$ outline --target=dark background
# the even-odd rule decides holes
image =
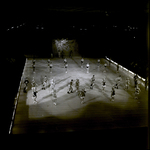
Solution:
[[[1,64],[5,64],[2,67],[4,74],[4,80],[6,81],[3,88],[6,93],[6,118],[4,132],[8,133],[13,108],[14,98],[16,96],[25,61],[25,55],[35,55],[39,57],[46,57],[52,52],[52,39],[61,38],[76,39],[79,47],[79,53],[85,57],[91,57],[95,58],[108,56],[123,66],[145,78],[148,76],[148,25],[148,11],[149,9],[148,0],[144,1],[131,1],[128,0],[124,1],[114,1],[96,2],[92,1],[84,3],[71,2],[69,3],[60,2],[56,1],[49,4],[35,2],[34,4],[22,3],[14,3],[16,2],[6,3],[2,8],[3,12],[2,14],[3,22],[2,20],[4,35],[2,45]],[[147,129],[141,130],[142,134],[147,133]],[[132,27],[129,32],[128,26]],[[137,29],[133,29],[133,27],[137,27]],[[138,131],[134,131],[133,135]],[[15,27],[12,30],[11,27]]]

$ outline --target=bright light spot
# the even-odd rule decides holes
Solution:
[[[135,39],[135,36],[134,37]]]
[[[22,26],[22,25],[23,24],[19,25]]]
[[[16,27],[19,28],[19,26]]]
[[[14,27],[11,27],[12,30]]]
[[[79,29],[82,30],[82,28]]]
[[[41,29],[44,29],[44,27],[41,27]]]
[[[9,31],[9,29],[6,30]]]

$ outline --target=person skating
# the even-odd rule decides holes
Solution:
[[[79,85],[80,83],[78,78],[76,81],[76,86],[75,84],[76,90],[77,93],[79,90]]]
[[[135,87],[136,87],[138,83],[138,75],[136,74],[134,75],[134,79]]]
[[[68,63],[65,64],[66,73],[67,73]]]
[[[55,86],[55,82],[53,78],[50,82],[50,88],[49,89],[52,94],[54,91]]]
[[[73,88],[69,83],[68,87],[69,85],[68,93],[67,91],[68,94],[73,93]]]
[[[125,90],[128,90],[130,82],[129,78],[126,78],[125,85]]]
[[[37,93],[39,92],[35,91],[32,91],[32,95],[33,103],[35,103],[36,102],[37,104]]]
[[[87,72],[88,74],[89,72],[89,68],[90,66],[88,62],[86,66]]]
[[[105,77],[102,81],[102,87],[103,91],[104,91],[106,87],[106,84]]]
[[[71,82],[69,84],[69,88],[67,93],[69,93],[67,94],[73,93],[73,79],[71,79]]]
[[[138,85],[137,85],[135,89],[135,99],[138,99],[138,96],[141,91]]]
[[[119,71],[119,64],[117,64],[117,74]]]
[[[90,89],[94,89],[93,88],[95,81],[95,75],[93,75],[92,79],[91,77],[91,82]]]
[[[83,68],[84,59],[82,57],[81,62],[81,68]]]
[[[55,89],[52,94],[53,98],[53,104],[56,105],[57,105],[57,98],[56,89]]]
[[[65,57],[64,62],[64,67],[67,63],[67,59]]]
[[[29,81],[27,77],[26,76],[24,83],[24,93],[26,93],[28,88],[28,85]]]
[[[37,89],[37,85],[34,79],[34,76],[33,79],[31,83],[32,87],[32,91],[35,92]]]
[[[105,61],[104,68],[104,72],[106,72],[107,63]]]
[[[48,66],[49,67],[51,61],[50,60],[50,59],[47,60]]]
[[[53,65],[51,61],[50,63],[50,73],[52,73],[52,69]]]
[[[35,65],[36,60],[34,58],[32,61],[32,65]]]
[[[111,93],[111,101],[114,101],[115,93],[115,89],[113,85]]]
[[[35,73],[35,64],[33,64],[32,67],[33,69],[33,73]]]
[[[118,88],[118,86],[119,86],[121,81],[122,81],[121,75],[118,75],[120,76],[116,78],[115,81],[116,81],[115,88],[119,89]]]
[[[98,66],[99,68],[100,66],[100,59],[97,60]]]
[[[86,90],[84,89],[82,89],[82,90],[78,92],[78,95],[81,101],[81,104],[85,103],[84,102]]]
[[[47,77],[46,75],[43,80],[43,88],[41,89],[45,90],[47,87],[47,80],[48,82]]]

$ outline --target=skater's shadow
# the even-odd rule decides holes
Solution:
[[[52,94],[48,94],[50,95],[47,95],[43,97],[39,100],[38,99],[38,103],[42,101],[47,98],[51,98],[49,97],[53,95]]]
[[[59,83],[66,80],[72,76],[70,76],[68,77],[58,81],[57,83],[56,81],[56,84],[60,84]]]
[[[74,95],[75,92],[71,93],[70,95],[73,95],[68,97],[69,98],[66,98],[67,96],[64,96],[63,100],[60,102],[58,102],[58,104],[62,104],[67,101],[70,100],[71,100],[76,97],[78,98],[78,95],[76,94]],[[65,94],[68,94],[69,95],[68,93]]]
[[[98,95],[97,97],[95,97],[84,102],[84,104],[89,103],[89,102],[94,100],[95,99],[99,97]]]
[[[100,89],[99,86],[96,84],[94,85],[97,90],[102,91],[101,87]],[[100,85],[101,85],[101,84],[100,83]]]
[[[68,84],[66,84],[62,86],[57,89],[57,93],[58,92],[68,86]]]

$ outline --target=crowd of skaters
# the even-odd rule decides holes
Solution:
[[[49,86],[48,84],[48,80],[46,75],[42,81],[42,90],[44,90],[48,88],[51,93],[53,97],[53,102],[55,106],[57,103],[57,92],[56,92],[54,79],[51,80]],[[77,94],[81,100],[82,105],[84,102],[85,95],[86,93],[86,89],[84,88],[80,90],[79,89],[80,83],[79,79],[76,79],[75,84]],[[111,94],[110,92],[111,101],[114,101],[115,95],[115,90],[119,88],[119,86],[122,81],[121,75],[120,75],[115,79],[115,83],[112,87]],[[32,87],[32,98],[34,102],[38,102],[36,101],[38,93],[37,88],[38,85],[37,84],[35,81],[34,76],[33,79],[31,83]],[[136,73],[134,76],[135,95],[135,99],[138,99],[138,96],[141,91],[139,85],[138,75]],[[68,85],[68,89],[67,93],[70,94],[74,92],[73,87],[74,81],[72,78],[70,82]],[[130,83],[130,79],[127,77],[124,84],[124,90],[128,90],[129,88]],[[27,77],[26,76],[24,83],[24,92],[27,92],[29,81]],[[53,65],[51,60],[49,59],[47,60],[48,66],[49,70],[50,68],[50,73],[52,73],[52,69]],[[90,89],[93,89],[95,82],[95,75],[93,75],[91,79]],[[106,85],[106,80],[105,76],[102,80],[102,91],[105,91]],[[67,60],[68,59],[64,58],[64,68],[66,68],[66,72],[67,74],[67,69],[68,65]],[[35,73],[35,59],[32,60],[33,73]],[[90,66],[88,62],[86,65],[87,73],[89,73],[89,68]],[[83,68],[84,60],[84,58],[81,58],[81,68]],[[107,64],[105,61],[104,66],[104,72],[106,72]],[[100,59],[98,59],[97,62],[97,67],[100,67]],[[119,71],[119,64],[117,64],[117,74]],[[111,63],[109,60],[109,67]]]

